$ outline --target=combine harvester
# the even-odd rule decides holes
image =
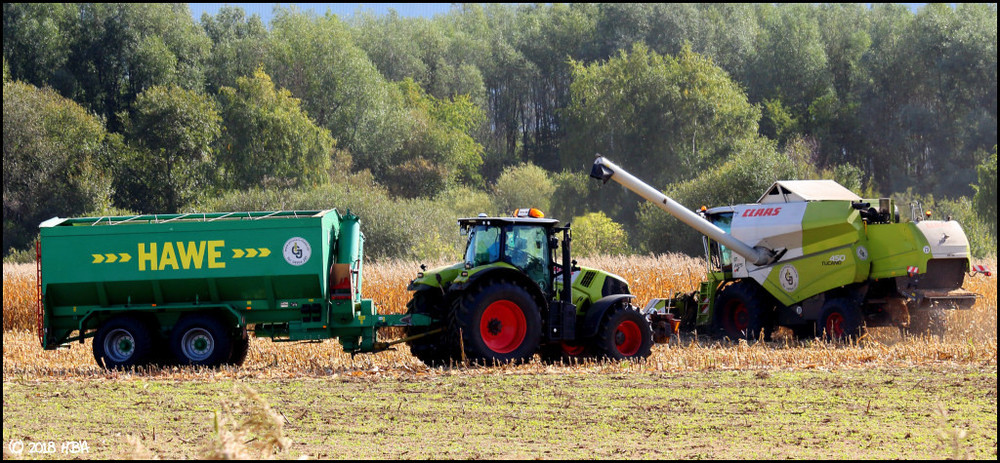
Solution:
[[[591,177],[605,182],[614,180],[703,234],[707,271],[697,290],[650,301],[643,312],[651,319],[658,341],[673,334],[678,320],[683,328],[718,332],[732,339],[767,339],[778,326],[788,327],[800,338],[819,336],[829,339],[857,337],[866,326],[898,326],[912,333],[941,335],[946,331],[947,310],[971,308],[978,295],[962,289],[967,272],[990,274],[983,267],[970,268],[968,240],[959,222],[918,219],[902,223],[892,199],[864,200],[834,181],[777,181],[755,203],[717,207],[694,213],[599,155],[592,166]]]

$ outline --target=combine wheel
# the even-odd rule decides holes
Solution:
[[[596,341],[596,347],[602,357],[613,360],[636,359],[644,359],[650,355],[653,342],[652,328],[648,320],[641,313],[638,308],[630,304],[620,304],[608,312],[598,330]]]
[[[459,357],[456,344],[447,329],[441,332],[406,342],[410,349],[411,354],[429,366],[444,366],[450,364]],[[439,320],[445,320],[447,311],[442,306],[441,297],[422,290],[414,294],[412,298],[407,304],[407,314],[419,314],[426,315]],[[404,334],[408,337],[421,334],[439,328],[438,326],[430,327],[407,327]]]
[[[486,365],[498,363],[523,363],[531,360],[539,346],[541,335],[541,315],[534,298],[523,288],[512,283],[504,281],[489,281],[471,291],[459,300],[454,314],[453,333],[461,332],[462,340],[467,358],[471,361]]]
[[[762,295],[758,287],[754,282],[744,281],[739,281],[722,289],[716,299],[716,323],[724,335],[734,340],[739,339],[758,340],[763,332],[765,339],[770,339],[773,329],[773,324],[769,321],[774,308],[767,303],[768,299]]]
[[[96,362],[108,369],[126,369],[132,367],[144,365],[149,361],[153,345],[153,341],[148,326],[139,319],[129,316],[119,316],[104,323],[97,332],[93,342],[93,352]]]
[[[847,299],[841,298],[828,299],[824,305],[823,313],[817,323],[816,332],[820,334],[822,339],[827,340],[841,341],[853,338],[857,339],[863,330],[861,309]]]
[[[208,366],[218,366],[232,358],[233,340],[230,334],[231,330],[216,317],[205,315],[190,315],[183,318],[176,324],[171,332],[171,339],[170,343],[176,357],[181,364]]]

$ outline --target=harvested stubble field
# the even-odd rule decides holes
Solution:
[[[656,346],[647,362],[551,365],[535,362],[515,367],[427,368],[400,346],[400,350],[350,357],[334,340],[303,345],[254,339],[243,368],[164,368],[110,373],[95,366],[89,342],[56,351],[42,351],[34,332],[35,265],[4,266],[3,319],[4,458],[106,458],[156,456],[175,458],[210,456],[365,458],[934,458],[958,457],[996,459],[996,389],[997,315],[996,276],[967,278],[966,289],[983,295],[972,310],[950,313],[948,333],[940,338],[903,337],[896,329],[874,328],[858,342],[843,344],[795,340],[779,332],[774,342],[733,343],[691,334]],[[627,279],[641,306],[650,298],[694,288],[704,270],[702,261],[681,256],[581,258],[581,264],[606,269]],[[420,263],[392,261],[366,265],[364,293],[385,313],[402,311],[410,295],[404,289]],[[60,442],[53,453],[9,453],[13,442]],[[88,453],[60,453],[66,442],[88,441]],[[996,259],[981,263],[996,269]]]

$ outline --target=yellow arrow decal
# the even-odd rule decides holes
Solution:
[[[259,248],[260,255],[258,256],[261,257],[265,257],[269,256],[271,252],[270,251],[268,248]]]
[[[257,250],[252,248],[246,249],[247,257],[250,258],[256,257],[257,253]]]
[[[244,251],[241,249],[233,249],[234,253],[233,257],[236,258],[242,258],[244,255]]]
[[[131,260],[131,258],[130,254],[126,253],[119,253],[120,257],[119,262],[123,263],[127,262]]]
[[[114,253],[109,253],[105,255],[106,257],[106,262],[109,263],[113,263],[117,261],[117,257]]]
[[[91,263],[102,263],[104,260],[104,255],[100,254],[92,254],[92,255],[94,259]]]

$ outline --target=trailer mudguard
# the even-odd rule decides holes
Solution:
[[[631,294],[613,294],[602,298],[593,303],[588,309],[584,317],[583,322],[577,333],[577,339],[582,339],[594,337],[597,334],[600,324],[608,310],[619,302],[626,299],[633,299],[635,296]]]

